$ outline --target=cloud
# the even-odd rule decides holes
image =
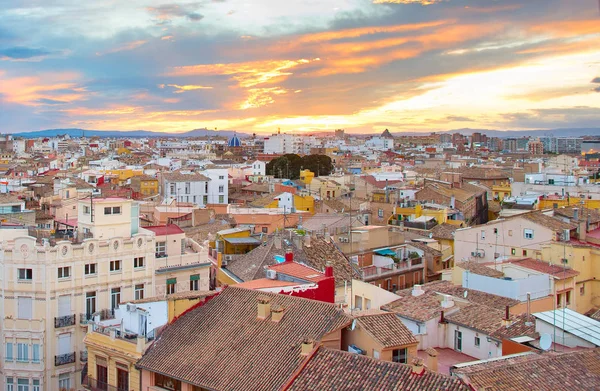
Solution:
[[[460,116],[448,116],[445,118],[447,121],[458,122],[472,122],[475,120],[468,117]]]
[[[179,17],[179,18],[184,17],[191,21],[197,22],[203,19],[205,17],[203,15],[196,12],[198,7],[199,9],[200,3],[194,3],[182,5],[173,3],[171,4],[165,4],[155,7],[147,7],[147,11],[155,15],[159,22],[163,23],[168,22],[172,19]]]
[[[431,5],[444,2],[449,0],[373,0],[374,5],[375,4],[412,4]]]
[[[34,101],[37,103],[48,105],[61,105],[69,103],[70,102],[60,100],[45,98],[41,98]]]
[[[149,42],[145,40],[137,40],[135,41],[129,42],[116,47],[111,49],[109,49],[103,52],[97,52],[96,55],[99,56],[116,53],[120,52],[133,50],[139,48]]]
[[[590,82],[593,83],[600,83],[600,77],[596,77]]]
[[[12,48],[0,49],[0,60],[7,60],[20,61],[40,59],[53,53],[49,51],[44,49],[37,48],[19,47],[10,47]]]
[[[213,87],[212,86],[192,85],[184,85],[170,84],[164,85],[166,84],[160,84],[158,87],[162,89],[166,87],[171,87],[175,89],[174,93],[182,93],[187,91],[200,90],[209,89],[213,89]]]

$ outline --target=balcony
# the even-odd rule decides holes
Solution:
[[[81,313],[80,316],[80,324],[82,325],[86,325],[95,319],[93,318],[97,316],[101,317],[100,318],[100,321],[104,320],[113,319],[115,318],[114,311],[114,309],[104,309],[94,313]]]
[[[83,387],[89,390],[94,391],[127,391],[126,387],[122,389],[112,385],[110,385],[106,382],[97,380],[89,376],[82,383]]]
[[[75,325],[76,321],[76,315],[74,314],[72,315],[68,315],[54,318],[54,324],[55,328],[59,328],[71,326]]]
[[[88,353],[87,350],[84,350],[80,351],[80,361],[83,362],[87,362],[88,357]]]
[[[76,359],[76,352],[71,352],[73,353],[69,353],[55,356],[55,366],[60,366],[68,364],[75,363]]]
[[[367,281],[375,279],[386,276],[397,274],[401,274],[409,271],[423,268],[423,263],[421,258],[416,258],[405,261],[401,261],[397,263],[390,263],[389,265],[378,267],[380,266],[367,266],[361,269],[361,273],[364,280]]]

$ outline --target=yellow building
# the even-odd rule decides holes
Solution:
[[[575,305],[574,309],[579,313],[583,314],[595,308],[600,308],[600,279],[597,278],[600,276],[600,246],[589,244],[581,244],[570,242],[554,242],[542,246],[542,260],[559,265],[565,265],[580,273],[576,278],[576,285],[574,290],[567,299],[568,303],[572,301]]]
[[[539,200],[538,207],[539,210],[551,209],[555,207],[559,208],[569,206],[577,206],[582,207],[588,209],[600,209],[600,200],[592,199],[584,199],[583,204],[581,203],[582,199],[578,197],[567,197],[560,199],[551,199],[543,197]]]
[[[227,255],[234,254],[244,254],[250,251],[259,245],[261,243],[258,239],[251,237],[252,229],[250,228],[232,228],[217,232],[215,241],[209,243],[210,248],[216,250],[216,252]]]
[[[492,191],[493,199],[498,201],[502,201],[505,198],[511,197],[511,187],[510,183],[505,182],[498,185],[493,185],[492,187]]]
[[[289,211],[296,211],[309,212],[310,214],[314,214],[315,202],[314,197],[310,196],[302,196],[286,192],[274,197],[273,201],[265,207],[268,208],[281,208],[285,207]],[[292,201],[292,196],[293,198],[293,204]]]
[[[438,225],[449,222],[448,213],[448,208],[438,209],[429,209],[423,208],[419,203],[413,207],[395,207],[393,215],[389,218],[388,224],[393,225],[398,225],[398,222],[413,222],[422,217],[429,217],[435,219]]]
[[[124,184],[128,180],[133,177],[143,175],[143,170],[125,169],[115,169],[113,170],[104,170],[103,173],[107,176],[111,176],[115,177],[119,184]]]
[[[131,187],[135,192],[139,193],[144,197],[148,197],[156,195],[159,193],[159,183],[158,179],[147,175],[141,175],[139,176],[135,176],[131,178]]]
[[[311,183],[315,175],[313,172],[307,169],[300,171],[300,181],[308,185]]]

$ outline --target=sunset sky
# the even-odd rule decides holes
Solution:
[[[426,131],[462,128],[509,129],[541,129],[567,127],[600,127],[600,13],[598,0],[205,0],[201,1],[111,0],[0,0],[0,133],[60,128],[181,132],[204,127],[270,134],[276,130],[306,132],[343,128],[350,132]]]

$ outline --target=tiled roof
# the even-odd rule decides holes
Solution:
[[[574,209],[578,208],[579,221],[587,221],[589,215],[590,223],[595,223],[600,222],[600,213],[593,209],[588,208],[584,208],[580,206],[569,206],[565,207],[554,209],[554,214],[566,217],[570,219],[574,219]]]
[[[382,391],[386,390],[405,391],[469,391],[469,389],[457,379],[424,369],[421,374],[413,374],[411,366],[375,359],[362,355],[319,347],[317,351],[307,359],[310,360],[286,390],[291,391],[323,391],[327,390],[344,391]]]
[[[267,194],[259,198],[254,199],[253,201],[249,202],[249,206],[254,207],[265,207],[275,201],[276,200],[273,199],[283,193],[279,192],[277,193]]]
[[[446,223],[442,223],[434,227],[430,230],[432,233],[434,239],[439,239],[454,240],[454,232],[460,227]]]
[[[564,279],[574,277],[580,274],[578,271],[558,265],[543,261],[530,258],[526,258],[518,260],[512,260],[508,262],[522,267],[551,275],[559,279]]]
[[[464,298],[465,292],[468,291],[466,299],[470,302],[501,310],[504,310],[506,306],[512,307],[520,303],[518,300],[508,298],[480,291],[469,289],[454,285],[448,281],[443,281],[433,287],[436,291],[459,298]],[[427,289],[428,284],[424,284],[423,289]]]
[[[318,282],[328,278],[320,271],[305,265],[295,262],[284,262],[284,263],[273,265],[268,268],[282,274],[312,282]]]
[[[184,233],[184,232],[179,226],[172,224],[168,224],[170,225],[150,226],[142,227],[145,229],[155,233],[156,236],[160,236],[180,234]]]
[[[502,278],[505,274],[502,272],[474,261],[466,261],[462,262],[456,264],[457,267],[467,270],[475,274],[489,277],[498,278]]]
[[[301,285],[300,283],[287,281],[276,280],[264,278],[257,279],[248,281],[237,284],[236,283],[236,287],[239,287],[249,289],[257,289],[276,288],[283,287],[296,286]]]
[[[534,317],[530,315],[529,318],[526,313],[511,317],[511,323],[507,326],[502,326],[492,333],[490,336],[499,340],[512,338],[524,336],[527,336],[538,339],[538,334],[535,329],[535,321]]]
[[[439,317],[442,309],[440,303],[441,301],[439,295],[432,290],[428,291],[419,296],[414,297],[410,294],[411,289],[397,292],[402,298],[382,306],[381,309],[395,313],[403,317],[423,322]]]
[[[211,179],[206,176],[202,174],[196,173],[185,174],[178,171],[174,171],[176,172],[163,173],[162,176],[165,179],[170,182],[197,182],[210,181]]]
[[[504,311],[498,310],[477,304],[470,304],[459,309],[460,310],[445,317],[448,322],[471,328],[484,333],[488,335],[499,329],[502,325],[502,320],[504,316]]]
[[[233,286],[225,289],[205,304],[192,309],[170,325],[165,330],[139,361],[136,367],[169,376],[200,387],[216,390],[229,390],[264,391],[280,389],[307,357],[301,355],[301,344],[306,337],[318,341],[325,335],[349,324],[352,320],[334,305],[318,301],[239,288]],[[282,306],[285,312],[281,321],[275,323],[269,318],[262,320],[257,318],[258,301],[259,297],[270,299],[270,306]]]
[[[532,212],[518,215],[515,217],[521,217],[534,223],[545,227],[550,229],[556,232],[561,232],[566,229],[571,230],[577,228],[577,225],[573,223],[568,223],[563,221],[559,218],[546,215],[541,212]]]
[[[600,383],[600,347],[576,352],[559,354],[548,352],[541,354],[531,354],[488,362],[452,370],[457,375],[475,390],[498,391],[561,391],[598,390]]]
[[[368,315],[358,317],[357,321],[359,325],[379,343],[385,348],[392,348],[392,347],[409,345],[418,343],[415,337],[399,318],[393,313],[386,313],[382,314]]]

